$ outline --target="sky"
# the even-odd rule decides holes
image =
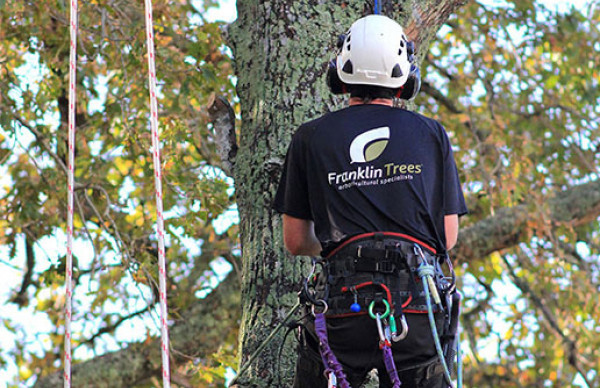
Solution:
[[[54,328],[40,315],[32,319],[31,311],[20,311],[13,305],[8,305],[3,307],[0,318],[10,317],[11,321],[20,322],[23,328],[23,333],[34,348],[38,340],[38,349],[41,354],[46,338],[38,333],[52,332]],[[0,297],[5,297],[8,292],[18,286],[24,266],[23,260],[13,260],[9,263],[1,259],[7,257],[6,250],[0,247],[0,269],[3,281],[0,287]],[[64,255],[66,243],[65,233],[57,233],[56,237],[40,243],[36,246],[36,254],[47,255],[49,260],[46,265],[57,260],[58,255]],[[235,20],[236,16],[235,0],[222,0],[218,9],[212,9],[205,15],[208,20],[218,20],[229,22]],[[557,0],[547,0],[542,2],[550,9],[565,12],[572,6],[579,8],[585,8],[589,2],[582,0],[569,1]],[[14,365],[10,365],[5,369],[0,371],[0,388],[5,388],[18,372]],[[0,326],[0,351],[4,351],[14,346],[14,337]],[[144,322],[132,322],[117,332],[117,337],[131,338],[131,332],[138,332],[140,325],[146,326]],[[23,68],[23,76],[28,77],[30,82],[35,83],[40,81],[44,77],[40,70]],[[490,6],[502,6],[506,2],[501,0],[480,0],[480,2]],[[91,250],[85,242],[77,242],[77,250],[82,252]],[[6,174],[0,169],[0,188],[8,183],[2,177]],[[142,306],[145,291],[140,291],[140,300],[135,302]],[[118,347],[118,343],[106,343],[107,349]],[[218,271],[225,272],[227,267],[217,267]],[[202,0],[197,0],[200,10]],[[506,330],[499,326],[497,331]],[[224,265],[217,262],[217,266]],[[45,268],[36,268],[41,271]],[[494,347],[493,342],[489,346]],[[18,248],[21,252],[23,247]],[[87,259],[91,261],[91,256]]]

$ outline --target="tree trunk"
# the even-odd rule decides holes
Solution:
[[[243,314],[240,335],[240,352],[242,365],[281,320],[297,299],[296,293],[303,272],[301,262],[286,254],[282,242],[280,217],[273,212],[272,205],[286,150],[292,134],[301,123],[340,106],[340,100],[333,98],[327,89],[324,75],[328,61],[335,57],[334,47],[338,36],[346,31],[353,21],[364,15],[372,13],[373,1],[306,1],[276,0],[272,1],[238,0],[238,19],[230,28],[229,44],[233,49],[238,80],[237,89],[242,109],[242,125],[235,174],[244,261],[242,291]],[[418,59],[425,54],[430,40],[441,25],[464,1],[408,1],[384,2],[384,9],[387,15],[408,26],[410,37],[417,43]],[[239,386],[266,387],[289,386],[295,358],[289,346],[280,361],[277,356],[284,333],[280,333],[238,381]],[[282,370],[281,382],[277,377],[278,367]]]

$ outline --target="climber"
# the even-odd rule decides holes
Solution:
[[[289,147],[274,206],[283,216],[284,244],[291,254],[324,257],[324,269],[318,281],[324,305],[316,307],[327,311],[327,336],[331,350],[343,368],[344,376],[352,387],[360,387],[371,369],[377,369],[381,387],[395,387],[394,375],[385,365],[380,349],[390,345],[396,370],[403,387],[447,387],[427,319],[422,281],[413,273],[420,263],[427,262],[436,268],[433,294],[440,293],[434,307],[436,325],[440,335],[448,337],[449,315],[446,291],[451,287],[439,267],[457,240],[459,217],[467,211],[451,146],[444,128],[437,121],[395,106],[395,99],[410,100],[417,94],[420,84],[419,70],[415,63],[414,45],[395,21],[380,15],[369,15],[356,21],[338,43],[338,56],[330,64],[326,81],[334,94],[350,93],[349,106],[301,125],[295,134]],[[315,333],[314,320],[308,319],[301,335],[294,387],[325,387],[339,384],[323,362],[323,352],[319,355],[320,338]],[[390,341],[390,323],[396,322],[395,341]],[[401,340],[400,326],[407,331]]]

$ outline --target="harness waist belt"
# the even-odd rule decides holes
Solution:
[[[341,317],[365,314],[371,301],[381,301],[384,289],[389,290],[392,305],[397,315],[401,315],[403,311],[423,313],[427,311],[424,290],[420,280],[416,274],[416,269],[421,259],[415,253],[415,244],[419,244],[423,249],[427,261],[436,267],[436,283],[444,277],[434,251],[425,244],[420,244],[413,237],[403,238],[385,233],[374,233],[363,236],[356,236],[333,251],[327,259],[327,279],[321,279],[328,284],[327,302],[329,307],[328,317]],[[361,285],[360,290],[356,289],[356,285]],[[361,311],[356,311],[358,305]]]

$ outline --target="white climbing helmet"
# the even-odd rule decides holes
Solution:
[[[413,53],[409,52],[408,41],[401,26],[393,20],[383,15],[370,15],[360,19],[353,23],[343,42],[340,53],[337,58],[336,66],[338,75],[342,82],[349,84],[356,84],[371,85],[392,88],[400,88],[406,83],[413,59]]]

